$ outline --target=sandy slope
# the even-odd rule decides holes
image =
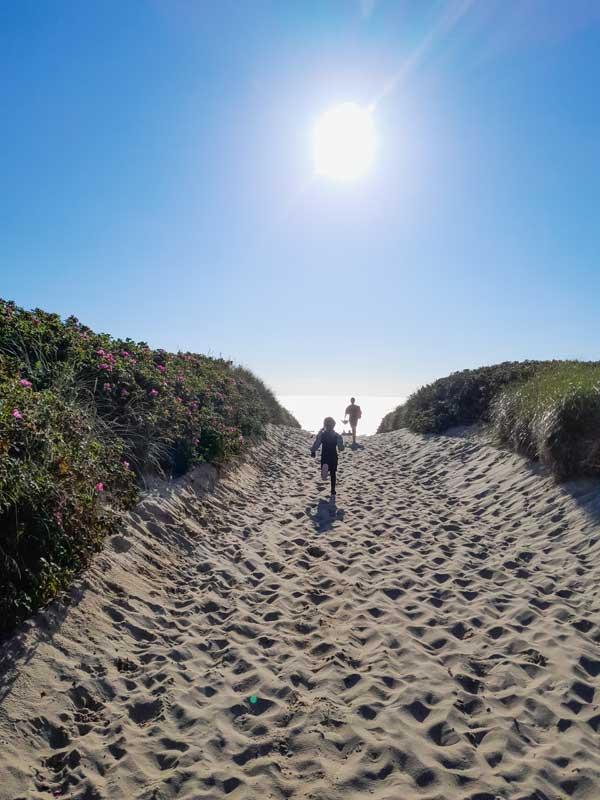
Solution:
[[[328,505],[303,433],[274,430],[249,462],[203,498],[197,484],[212,481],[208,471],[173,492],[147,498],[95,563],[69,607],[54,606],[5,649],[0,697],[0,798],[21,798],[194,798],[351,800],[370,797],[382,800],[600,799],[600,596],[600,485],[590,482],[561,488],[529,469],[520,458],[468,438],[442,437],[427,440],[402,431],[363,440],[364,448],[343,453],[337,509]]]

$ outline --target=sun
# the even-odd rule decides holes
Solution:
[[[313,133],[313,155],[316,174],[339,180],[351,180],[359,177],[367,172],[373,161],[376,149],[376,136],[372,113],[368,110],[352,102],[348,102],[325,111],[317,121]]]

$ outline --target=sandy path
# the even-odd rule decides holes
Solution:
[[[0,707],[0,799],[55,797],[118,800],[299,798],[305,800],[497,800],[600,799],[600,564],[600,484],[588,482],[561,488],[529,469],[522,459],[470,439],[447,437],[425,439],[403,432],[362,439],[364,448],[342,454],[337,509],[329,505],[314,462],[307,456],[308,434],[274,430],[249,462],[203,496],[197,481],[146,499],[96,562],[69,606],[55,605],[4,649]]]

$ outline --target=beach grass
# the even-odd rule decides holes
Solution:
[[[408,398],[407,402],[384,417],[377,432],[382,433],[403,427],[418,433],[442,433],[455,426],[485,423],[490,425],[499,442],[548,466],[558,480],[600,474],[600,363],[571,361],[525,361],[504,363],[477,369],[460,371],[420,388]]]
[[[516,450],[547,465],[560,481],[581,475],[600,475],[600,363],[566,362],[543,368],[527,381],[504,389],[492,404],[491,419],[499,439]]]
[[[527,361],[523,362],[505,362],[497,365],[459,371],[421,387],[410,396],[405,403],[386,415],[379,426],[378,433],[388,432],[403,427],[419,433],[441,433],[454,426],[472,424],[479,421],[489,419],[490,404],[502,388],[512,383],[525,380],[536,372],[542,362]]]

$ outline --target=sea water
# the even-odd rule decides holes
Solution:
[[[346,396],[318,395],[281,395],[276,398],[280,403],[294,415],[304,429],[315,433],[322,428],[324,416],[332,416],[336,421],[336,431],[340,433],[344,431],[349,431],[349,426],[342,424],[345,409],[349,404],[350,398]],[[362,408],[362,417],[359,422],[357,433],[361,435],[370,435],[375,433],[383,417],[405,401],[406,397],[394,396],[372,396],[365,395],[356,397],[356,403]]]

